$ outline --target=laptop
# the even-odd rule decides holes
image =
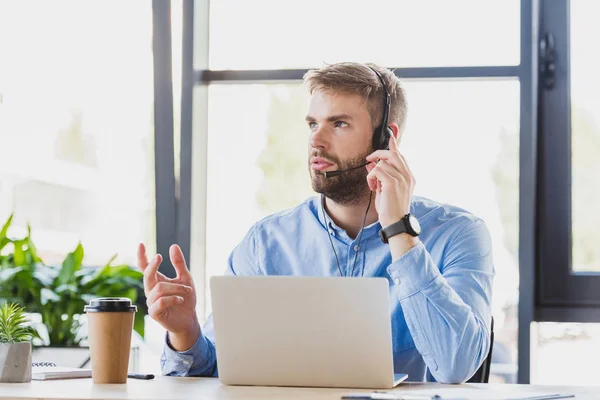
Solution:
[[[221,383],[229,385],[320,387],[385,389],[392,388],[408,378],[406,374],[394,375],[392,347],[388,281],[384,278],[300,277],[278,276],[216,276],[211,278],[210,283],[218,373]]]

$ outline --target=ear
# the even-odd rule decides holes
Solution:
[[[394,139],[398,142],[400,135],[399,126],[395,123],[390,123],[388,126],[390,127],[393,133]]]

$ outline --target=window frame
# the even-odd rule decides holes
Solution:
[[[600,273],[588,272],[573,272],[572,267],[572,200],[571,119],[570,50],[570,0],[556,0],[541,3],[541,35],[551,34],[554,40],[554,57],[555,71],[554,85],[551,89],[544,86],[544,79],[540,77],[540,96],[539,147],[540,151],[538,188],[539,192],[538,246],[539,256],[536,278],[536,321],[582,322],[600,322],[600,293],[597,289],[600,285]],[[545,61],[541,57],[540,64]]]
[[[396,68],[396,75],[412,79],[492,79],[517,78],[520,83],[519,232],[519,258],[520,280],[519,292],[518,383],[529,383],[531,321],[584,322],[600,322],[600,292],[593,290],[600,285],[600,274],[571,273],[571,194],[569,44],[569,0],[521,0],[520,64],[509,66],[472,66],[448,67]],[[173,169],[173,106],[172,87],[166,86],[172,75],[169,67],[159,60],[171,60],[170,38],[155,18],[155,113],[156,139],[157,249],[164,252],[172,242],[184,243],[186,259],[197,248],[193,272],[204,284],[206,233],[206,173],[208,86],[212,83],[298,82],[307,69],[269,70],[209,70],[208,65],[208,32],[210,0],[184,0],[181,138],[181,182],[176,182]],[[543,89],[544,79],[540,75],[540,65],[544,65],[539,53],[540,40],[547,31],[554,36],[556,75],[554,90]],[[192,221],[192,192],[201,194],[196,214],[201,221]],[[170,14],[169,7],[159,0],[152,0],[155,13]],[[191,243],[190,235],[199,238],[199,243]],[[160,20],[163,25],[169,20],[164,16]],[[172,272],[172,266],[166,265],[167,272]]]

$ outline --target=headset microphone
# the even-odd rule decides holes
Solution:
[[[342,170],[326,171],[320,172],[325,178],[329,178],[337,176],[342,174],[346,172],[361,168],[366,166],[370,163],[368,162],[365,163],[358,166]]]

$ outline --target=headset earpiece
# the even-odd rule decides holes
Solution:
[[[389,149],[389,141],[392,136],[393,138],[393,133],[392,129],[388,126],[383,130],[381,125],[374,130],[373,137],[372,145],[374,150],[385,150]]]
[[[388,126],[386,128],[386,133],[384,139],[384,143],[383,145],[386,150],[389,150],[389,141],[392,137],[393,139],[393,133],[392,129]]]
[[[388,91],[384,80],[380,73],[372,67],[369,67],[377,76],[381,83],[384,94],[384,111],[381,125],[376,128],[373,134],[373,138],[372,143],[374,150],[384,150],[389,149],[389,141],[392,136],[393,138],[393,133],[391,129],[388,124],[391,104],[391,98]]]

